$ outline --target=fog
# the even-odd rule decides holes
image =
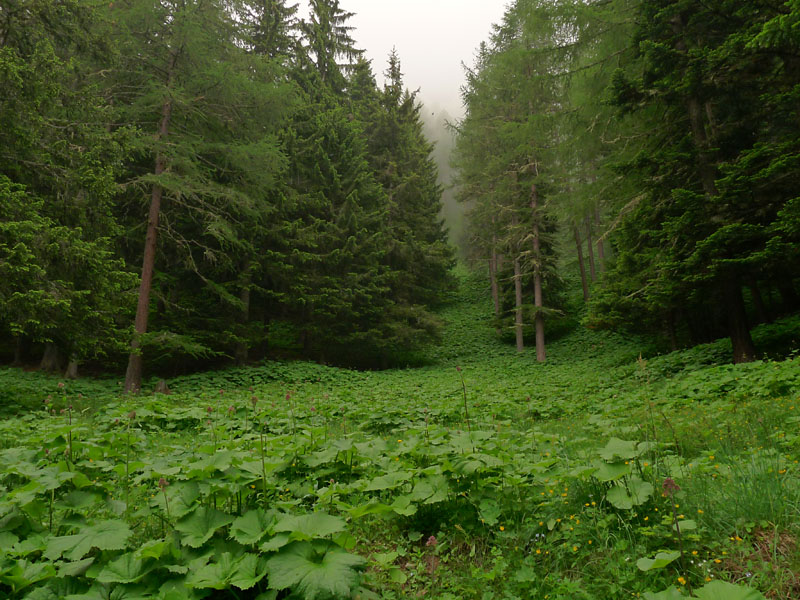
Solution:
[[[408,88],[421,90],[419,96],[428,111],[437,114],[445,111],[457,119],[464,113],[459,92],[464,80],[462,62],[471,65],[480,42],[489,38],[493,24],[500,21],[505,11],[506,0],[340,0],[341,9],[356,13],[350,24],[357,29],[352,34],[359,47],[365,50],[366,59],[371,60],[380,85],[388,54],[395,47],[399,55]],[[307,17],[307,0],[300,0],[300,16]]]
[[[387,58],[392,49],[397,49],[407,88],[418,91],[418,99],[424,105],[422,112],[426,135],[437,145],[433,155],[440,169],[440,182],[444,188],[442,213],[453,245],[464,247],[464,208],[455,201],[451,181],[450,154],[455,140],[447,123],[459,120],[464,113],[461,97],[461,88],[465,81],[463,63],[472,67],[477,47],[491,35],[493,25],[500,22],[507,6],[506,0],[340,0],[340,8],[355,13],[349,24],[356,29],[351,33],[359,48],[364,50],[366,58],[371,61],[379,85],[383,85]],[[308,0],[300,0],[299,17],[308,17]]]

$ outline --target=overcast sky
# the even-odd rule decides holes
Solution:
[[[394,46],[398,52],[407,87],[413,90],[420,87],[420,98],[431,111],[445,109],[454,117],[463,116],[459,89],[465,80],[461,63],[473,64],[476,49],[482,41],[487,40],[494,24],[500,22],[508,0],[340,0],[341,9],[356,13],[350,24],[355,27],[354,37],[360,47],[365,50],[381,85],[388,55]],[[300,0],[301,17],[307,16],[307,0]]]

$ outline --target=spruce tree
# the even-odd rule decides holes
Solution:
[[[146,0],[133,0],[114,5],[117,41],[122,50],[114,91],[121,120],[138,126],[137,160],[129,162],[128,202],[140,203],[141,193],[146,192],[148,210],[140,292],[125,389],[133,392],[141,387],[143,342],[185,341],[186,352],[208,354],[208,347],[183,331],[166,331],[158,336],[147,336],[150,315],[159,233],[169,244],[165,257],[171,257],[172,277],[167,273],[166,283],[171,279],[174,294],[187,287],[176,282],[186,276],[203,283],[208,294],[230,304],[235,297],[218,277],[241,268],[242,256],[256,251],[252,244],[237,235],[248,229],[259,202],[230,179],[258,177],[269,186],[270,175],[282,166],[274,135],[282,110],[279,98],[287,96],[281,84],[259,79],[261,71],[237,41],[236,25],[224,4],[204,1],[154,5]],[[262,126],[255,128],[241,119],[258,116],[254,108],[271,111],[257,117]],[[169,298],[168,289],[161,298]]]

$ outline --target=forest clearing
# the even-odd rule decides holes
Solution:
[[[9,598],[383,598],[490,599],[541,598],[685,598],[795,598],[800,594],[798,532],[800,517],[800,370],[797,358],[730,366],[726,341],[644,360],[637,357],[642,343],[603,332],[575,331],[554,343],[548,365],[522,364],[515,350],[493,338],[490,299],[481,275],[465,278],[458,302],[444,312],[450,343],[435,352],[428,367],[362,373],[307,363],[280,363],[180,377],[170,381],[172,395],[120,396],[120,381],[70,381],[8,369],[0,370],[3,406],[17,408],[1,424],[0,478],[0,589]],[[755,331],[759,343],[778,342],[777,327]]]
[[[463,0],[0,0],[0,600],[579,600],[798,600],[800,591],[800,0],[526,0],[471,2]],[[459,100],[445,107],[417,81],[424,76]]]

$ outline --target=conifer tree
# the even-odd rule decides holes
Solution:
[[[241,118],[254,115],[253,107],[270,108],[277,116],[275,97],[283,93],[273,82],[259,80],[258,64],[253,64],[236,40],[235,24],[223,4],[209,0],[151,5],[147,0],[132,0],[114,5],[122,57],[118,70],[117,101],[122,120],[136,124],[141,134],[137,140],[140,160],[130,164],[129,190],[146,190],[149,201],[141,285],[125,388],[126,392],[140,389],[142,374],[142,344],[148,341],[147,335],[159,233],[169,242],[173,259],[222,299],[232,298],[226,288],[204,273],[204,268],[213,268],[234,254],[237,259],[254,248],[236,235],[247,227],[257,201],[226,180],[244,171],[246,178],[261,168],[267,174],[275,170],[280,152],[268,136],[277,123],[265,113],[259,118],[264,127],[240,126]],[[204,351],[192,338],[185,338],[188,352]],[[249,129],[261,136],[255,139],[240,135]],[[242,262],[235,259],[226,270],[235,270]],[[171,339],[161,334],[155,341]]]
[[[70,376],[76,376],[78,361],[102,354],[120,341],[121,333],[115,316],[127,312],[125,286],[133,284],[112,253],[112,237],[119,229],[110,213],[116,171],[125,136],[109,132],[107,126],[109,116],[94,72],[102,54],[112,51],[97,30],[103,27],[98,13],[86,2],[74,1],[59,4],[31,1],[4,13],[0,33],[0,187],[4,224],[0,239],[10,269],[1,294],[0,329],[15,336],[19,348],[24,340],[45,344],[44,369],[55,370],[63,366],[62,355],[70,358]]]

